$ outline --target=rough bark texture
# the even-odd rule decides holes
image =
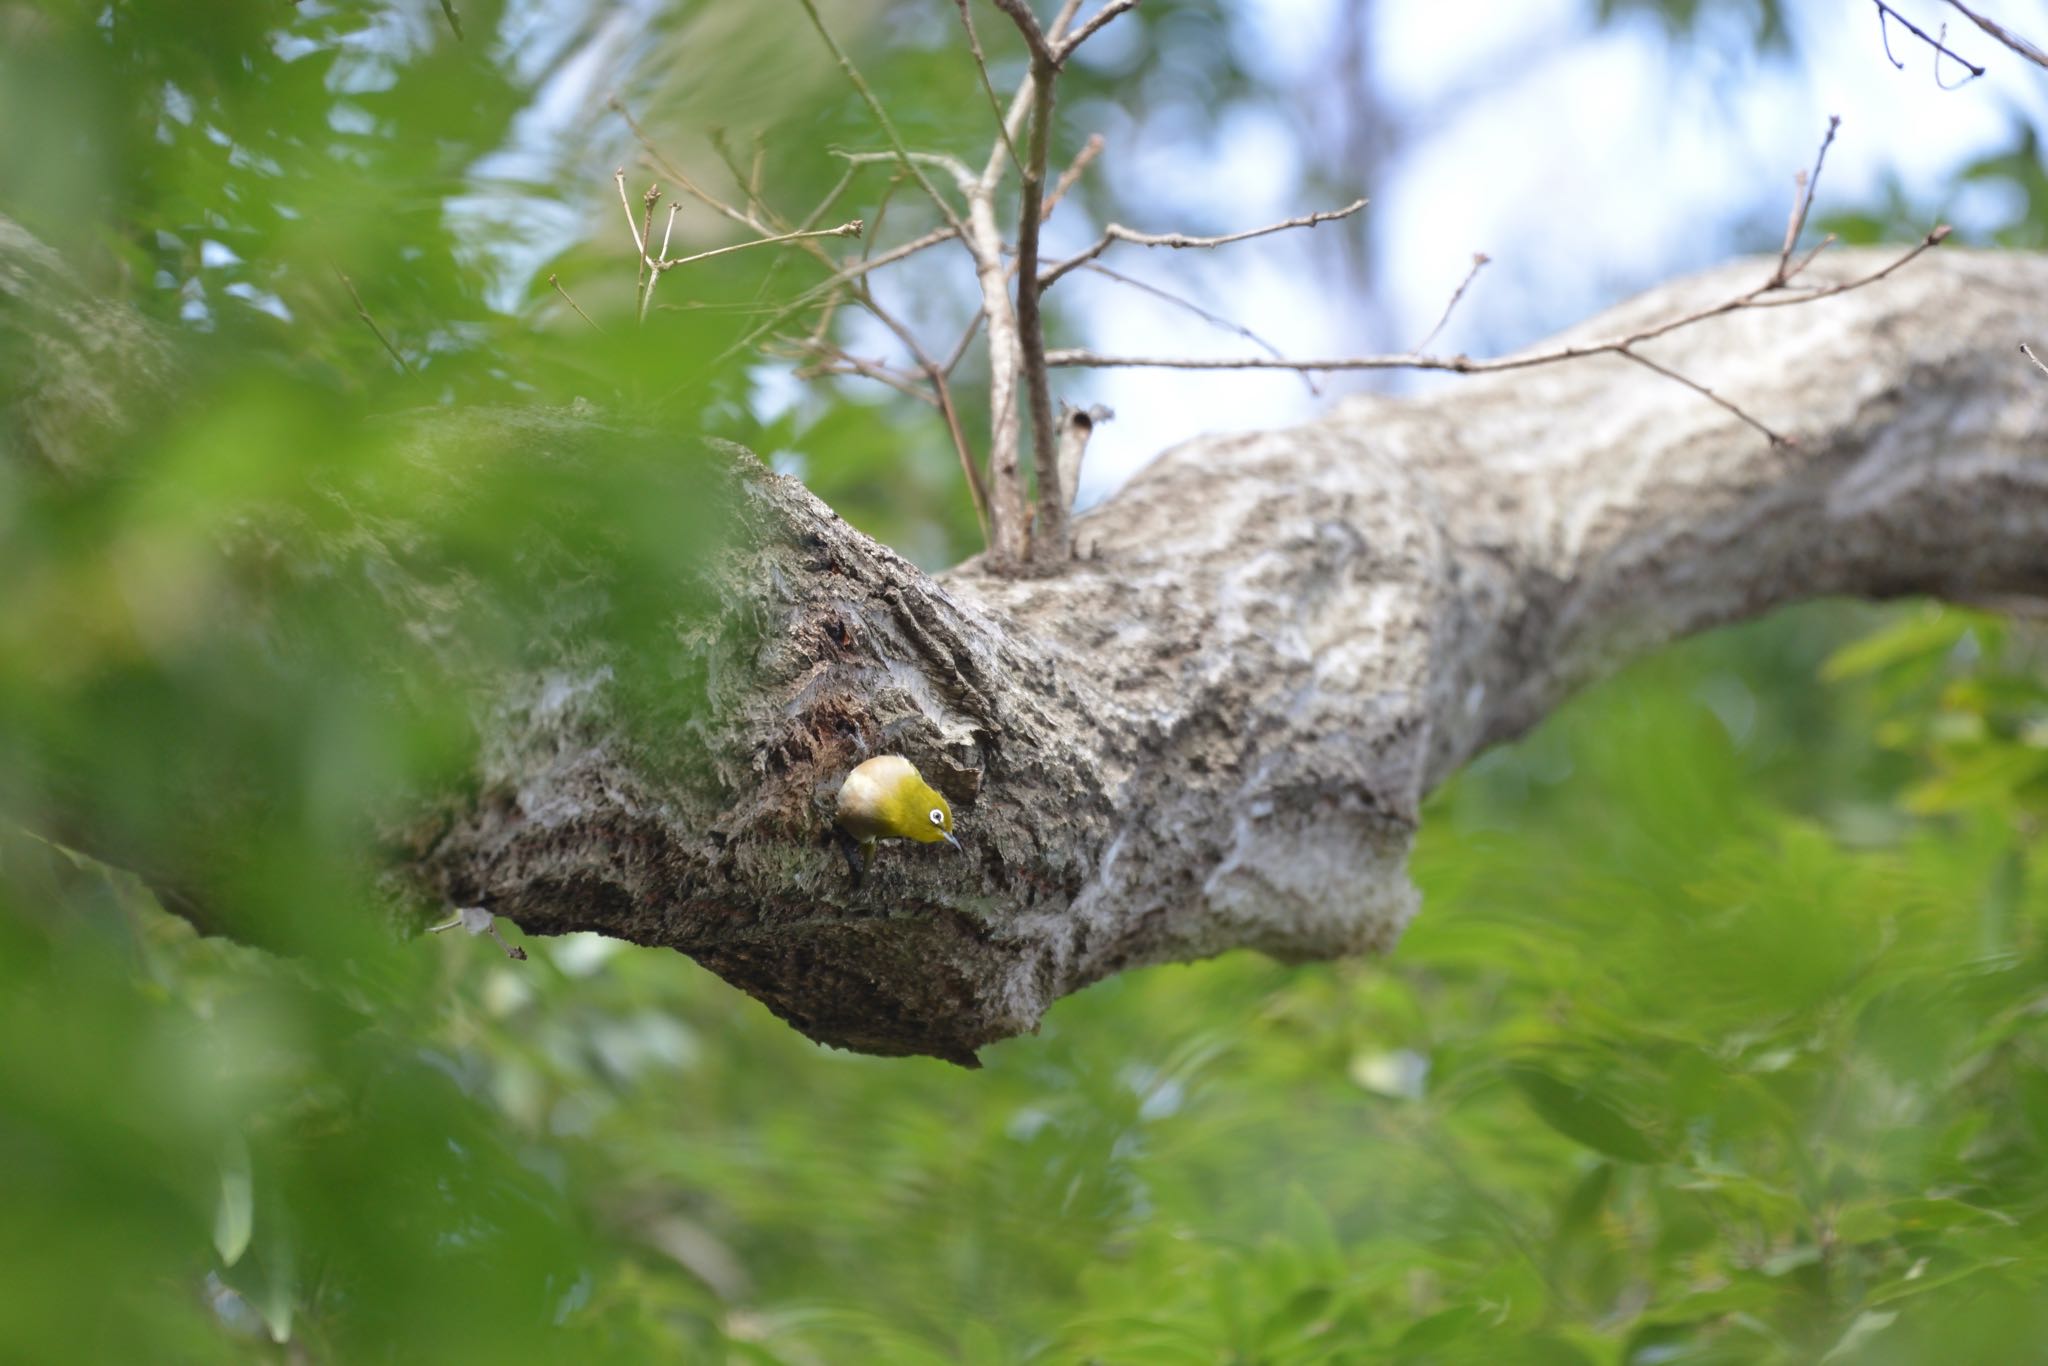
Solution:
[[[1385,950],[1417,908],[1404,865],[1424,793],[1482,747],[1522,732],[1587,678],[1676,636],[1813,595],[2048,593],[2048,384],[2015,350],[2048,298],[2048,258],[1941,251],[1874,287],[1804,307],[1744,311],[1644,348],[1799,438],[1780,448],[1687,389],[1614,358],[1459,381],[1415,401],[1356,400],[1300,429],[1209,437],[1169,451],[1110,503],[1076,522],[1077,560],[1053,575],[1002,580],[971,563],[935,580],[853,531],[798,485],[736,456],[748,547],[717,568],[728,620],[752,625],[691,638],[712,681],[706,707],[673,737],[692,765],[650,764],[645,724],[628,727],[602,669],[507,681],[488,720],[482,791],[409,871],[449,904],[486,906],[536,933],[589,929],[683,951],[759,997],[811,1037],[854,1048],[971,1060],[978,1046],[1032,1028],[1054,999],[1127,967],[1250,947],[1294,960]],[[860,891],[822,838],[836,782],[866,753],[905,753],[953,803],[966,849],[887,847]],[[1584,326],[1604,337],[1736,292],[1768,268],[1748,263],[1662,288]],[[1812,269],[1821,276],[1869,270],[1877,258],[1844,254]]]

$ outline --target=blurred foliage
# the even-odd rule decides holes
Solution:
[[[1782,0],[1593,0],[1595,20],[1606,25],[1622,18],[1640,15],[1655,19],[1673,40],[1690,40],[1712,22],[1731,22],[1745,30],[1744,37],[1760,52],[1782,52],[1790,48],[1792,36]]]
[[[557,638],[613,666],[634,704],[684,721],[697,688],[674,641],[722,522],[698,436],[731,436],[802,476],[853,520],[936,565],[972,548],[953,452],[929,411],[849,384],[800,392],[735,343],[823,272],[803,253],[747,252],[669,279],[640,329],[610,168],[649,176],[604,99],[615,89],[668,153],[734,194],[706,134],[719,121],[743,164],[761,132],[764,196],[793,219],[819,205],[875,131],[806,36],[728,5],[616,6],[459,0],[461,43],[436,3],[220,1],[201,24],[173,6],[0,3],[0,126],[0,204],[176,341],[184,388],[94,476],[48,480],[0,450],[0,1356],[28,1361],[1889,1362],[2043,1360],[2048,900],[2039,871],[2048,787],[2048,701],[2040,627],[1936,607],[1811,609],[1686,645],[1581,698],[1539,733],[1478,763],[1434,801],[1414,866],[1429,909],[1389,960],[1289,969],[1245,957],[1126,975],[1060,1005],[1040,1035],[991,1049],[983,1072],[820,1051],[680,958],[575,936],[511,963],[488,938],[400,938],[378,912],[369,810],[470,773],[469,687]],[[1090,115],[1210,120],[1275,77],[1239,64],[1226,5],[1148,5],[1077,67],[1067,98]],[[973,153],[986,103],[941,4],[826,7],[912,139]],[[74,830],[112,839],[131,867],[227,873],[214,913],[289,956],[195,935],[136,880],[61,844]],[[2047,202],[2032,141],[1968,174],[2018,188],[2006,242],[2039,242]],[[832,206],[902,241],[931,213],[870,168]],[[900,305],[918,319],[964,317],[957,283],[936,267]],[[719,246],[738,232],[693,206],[677,239]],[[1016,72],[1014,42],[985,23],[998,78]],[[1116,177],[1083,190],[1113,214]],[[1714,6],[1660,6],[1682,24]]]

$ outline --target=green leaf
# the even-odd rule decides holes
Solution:
[[[1562,1135],[1617,1160],[1635,1163],[1658,1162],[1664,1157],[1661,1147],[1627,1117],[1619,1106],[1586,1086],[1566,1082],[1536,1064],[1524,1062],[1508,1066],[1505,1073],[1541,1119]]]

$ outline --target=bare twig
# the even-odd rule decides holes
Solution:
[[[938,364],[908,327],[881,306],[864,280],[851,286],[862,306],[895,335],[916,362],[932,389],[932,396],[947,421],[948,433],[961,463],[985,545],[990,543],[988,492],[971,449],[966,442],[952,397],[947,369]]]
[[[959,236],[954,228],[942,224],[917,238],[869,258],[840,265],[832,275],[774,312],[751,332],[721,353],[721,360],[746,349],[777,330],[793,316],[819,302],[829,300],[837,291],[871,273]]]
[[[1052,63],[1034,61],[1033,100],[1018,227],[1016,320],[1023,366],[1023,380],[1032,423],[1033,455],[1039,490],[1032,545],[1033,555],[1055,563],[1068,558],[1067,509],[1059,497],[1062,485],[1058,436],[1054,430],[1049,378],[1045,360],[1045,337],[1040,308],[1039,245],[1056,75]]]
[[[1969,61],[1944,45],[1940,39],[1930,35],[1899,13],[1883,0],[1873,0],[1880,20],[1881,39],[1887,56],[1896,68],[1903,69],[1905,64],[1890,51],[1888,22],[1895,21],[1935,51],[1937,58],[1944,55],[1957,62],[1970,72],[1969,80],[1981,77],[1985,69]]]
[[[642,219],[636,239],[641,245],[645,256],[645,244],[651,241],[652,222],[654,210],[663,194],[658,183],[651,183],[642,195],[643,211]],[[650,258],[642,262],[643,266],[651,267],[653,263]]]
[[[1788,268],[1791,256],[1809,214],[1827,151],[1834,139],[1840,123],[1840,116],[1830,115],[1828,125],[1817,154],[1811,175],[1802,171],[1795,176],[1795,197],[1777,267],[1772,279],[1774,285],[1783,286],[1792,276]]]
[[[576,302],[560,283],[556,274],[550,273],[546,280],[578,315],[594,329],[602,334],[603,330]]]
[[[734,206],[705,190],[691,177],[664,155],[617,97],[613,96],[607,100],[608,107],[620,115],[656,169],[694,198],[728,219],[741,224],[764,236],[774,230],[748,211]]]
[[[2048,376],[2048,364],[2044,364],[2027,343],[2021,342],[2018,347],[2021,352],[2037,369],[2041,370],[2044,376]]]
[[[1054,65],[1063,65],[1076,49],[1092,35],[1122,14],[1135,7],[1139,0],[1110,0],[1105,6],[1053,49]]]
[[[971,501],[984,546],[992,546],[988,490],[972,450],[966,439],[944,370],[930,376],[953,443],[969,487]]]
[[[978,311],[968,323],[943,365],[944,372],[949,375],[957,368],[975,337],[978,335],[984,320],[984,314]]]
[[[1647,357],[1625,344],[1615,350],[1617,354],[1691,390],[1719,406],[1761,433],[1774,445],[1794,444],[1793,439],[1782,435],[1735,404],[1704,385]]]
[[[335,268],[335,273],[352,300],[358,315],[379,341],[402,373],[410,373],[410,369],[403,357],[373,319],[348,275]]]
[[[1436,324],[1414,350],[1419,353],[1426,353],[1430,345],[1446,326],[1453,312],[1479,273],[1491,260],[1484,252],[1473,254],[1471,267],[1451,296]]]
[[[934,395],[918,384],[916,378],[896,370],[879,360],[867,360],[849,353],[828,340],[805,339],[792,344],[795,349],[811,351],[826,358],[802,367],[796,373],[798,378],[811,378],[819,375],[836,374],[854,375],[875,380],[916,401],[937,408],[938,402]]]
[[[853,219],[834,228],[788,232],[728,245],[673,259],[663,258],[652,263],[657,271],[665,271],[680,266],[762,246],[836,237],[860,237],[864,230],[863,220]]]
[[[1147,234],[1116,224],[1109,225],[1099,239],[1086,250],[1055,265],[1045,272],[1041,281],[1041,289],[1048,287],[1071,270],[1101,255],[1112,243],[1120,241],[1148,247],[1189,248],[1211,248],[1298,228],[1311,228],[1321,223],[1349,217],[1363,209],[1369,201],[1361,198],[1340,209],[1315,212],[1255,228],[1218,236],[1202,237],[1177,233]]]
[[[906,146],[887,112],[844,50],[833,37],[820,16],[813,0],[800,0],[815,29],[882,129],[895,153],[939,210],[945,221],[957,231],[963,230],[963,224],[950,202],[943,197],[929,180]]]
[[[991,82],[986,61],[973,22],[968,0],[955,0],[968,42],[970,51],[991,111],[994,115],[1000,139],[1020,175],[1024,174],[1022,161],[1010,139],[1005,123],[1005,117]]]
[[[1990,19],[1975,12],[1958,0],[1948,0],[1949,4],[1994,39],[2031,62],[2048,68],[2048,53],[2023,37],[2013,33]]]
[[[644,236],[632,212],[629,198],[625,188],[623,167],[615,170],[615,182],[640,264],[639,269],[643,274],[649,259],[646,250]],[[636,275],[636,292],[640,282],[640,276]]]
[[[1117,272],[1096,262],[1089,262],[1084,265],[1085,270],[1150,295],[1193,314],[1212,325],[1247,339],[1272,356],[1279,357],[1285,354],[1266,338],[1237,322],[1209,311],[1192,300],[1147,282]],[[1320,394],[1320,389],[1311,373],[1302,371],[1302,377],[1311,394]],[[1426,342],[1418,351],[1427,349]]]
[[[1031,54],[1034,73],[1041,68],[1055,68],[1059,63],[1059,58],[1026,0],[992,0],[996,7],[1010,17],[1024,39]]]
[[[1091,135],[1055,183],[1053,188],[1046,198],[1041,211],[1041,221],[1048,219],[1066,193],[1100,154],[1104,146],[1104,137],[1099,133]]]
[[[740,166],[722,126],[713,126],[707,129],[707,138],[736,186],[746,198],[745,208],[750,213],[758,213],[761,208],[757,197],[752,191],[748,175]]]
[[[1796,279],[1818,256],[1822,251],[1837,242],[1836,234],[1827,233],[1797,261],[1790,268],[1786,273],[1787,280]]]
[[[1949,237],[1951,229],[1942,224],[1884,266],[1856,278],[1825,286],[1790,292],[1774,283],[1776,275],[1743,294],[1610,340],[1574,344],[1491,359],[1475,359],[1462,355],[1448,357],[1406,353],[1309,360],[1278,360],[1268,357],[1209,358],[1104,356],[1081,348],[1048,352],[1048,367],[1136,367],[1208,370],[1241,369],[1277,369],[1328,372],[1403,369],[1478,374],[1506,372],[1603,355],[1618,355],[1662,373],[1664,369],[1634,350],[1642,344],[1715,317],[1746,310],[1803,305],[1871,285],[1894,273]],[[1702,393],[1778,440],[1778,435],[1728,401],[1683,376],[1671,377]]]
[[[440,6],[458,42],[465,40],[460,18],[453,5],[452,0],[440,0]]]

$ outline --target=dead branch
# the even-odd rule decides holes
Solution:
[[[1084,270],[1146,294],[1185,311],[1222,330],[1241,336],[1275,358],[1285,356],[1280,348],[1258,333],[1231,319],[1214,313],[1187,297],[1105,267],[1098,260],[1084,264]],[[1302,377],[1312,395],[1321,393],[1311,372],[1302,372]],[[1426,350],[1427,340],[1417,350]],[[1454,294],[1451,306],[1457,302]],[[1482,262],[1487,258],[1480,256],[1478,260]]]
[[[1366,207],[1368,200],[1361,198],[1340,209],[1315,212],[1240,232],[1206,237],[1177,233],[1147,234],[1116,224],[1109,225],[1099,239],[1086,250],[1055,265],[1043,274],[1040,289],[1048,288],[1066,273],[1099,256],[1117,241],[1149,247],[1188,248],[1211,248],[1298,228],[1312,228],[1320,223],[1349,217]]]
[[[2034,64],[2048,68],[2048,53],[2025,38],[2014,33],[1956,0],[1947,0],[1950,5],[1995,40]]]
[[[888,113],[844,50],[836,41],[824,23],[813,0],[800,0],[814,28],[875,118],[900,161],[930,198],[948,224],[958,230],[962,227],[958,214],[925,175],[918,161],[908,150]]]
[[[1135,7],[1139,0],[1110,0],[1105,6],[1053,49],[1054,65],[1063,65],[1076,49],[1092,35],[1122,14]]]
[[[1413,349],[1418,352],[1426,352],[1431,344],[1448,323],[1456,307],[1480,272],[1490,261],[1490,257],[1482,252],[1473,254],[1471,267],[1450,297],[1439,319],[1422,341]]]
[[[1047,366],[1097,368],[1133,367],[1207,370],[1272,369],[1335,372],[1402,369],[1477,374],[1500,373],[1604,355],[1619,355],[1658,370],[1633,348],[1716,317],[1747,310],[1801,305],[1866,287],[1889,276],[1950,236],[1950,227],[1941,224],[1883,267],[1854,279],[1827,286],[1770,297],[1776,274],[1748,292],[1619,337],[1592,343],[1577,343],[1489,359],[1475,359],[1462,355],[1448,357],[1403,353],[1306,360],[1263,357],[1215,358],[1108,356],[1076,347],[1048,352]],[[1742,412],[1743,419],[1776,438],[1770,429]],[[1697,392],[1707,391],[1695,382],[1672,375]],[[1725,400],[1708,392],[1717,403],[1732,407]]]
[[[1933,50],[1938,61],[1941,56],[1946,56],[1963,66],[1971,74],[1965,80],[1980,78],[1986,69],[1971,62],[1946,46],[1943,41],[1927,33],[1902,15],[1883,0],[1873,0],[1880,22],[1881,41],[1888,58],[1896,68],[1903,70],[1905,63],[1892,53],[1889,42],[1889,23],[1895,21]]]

